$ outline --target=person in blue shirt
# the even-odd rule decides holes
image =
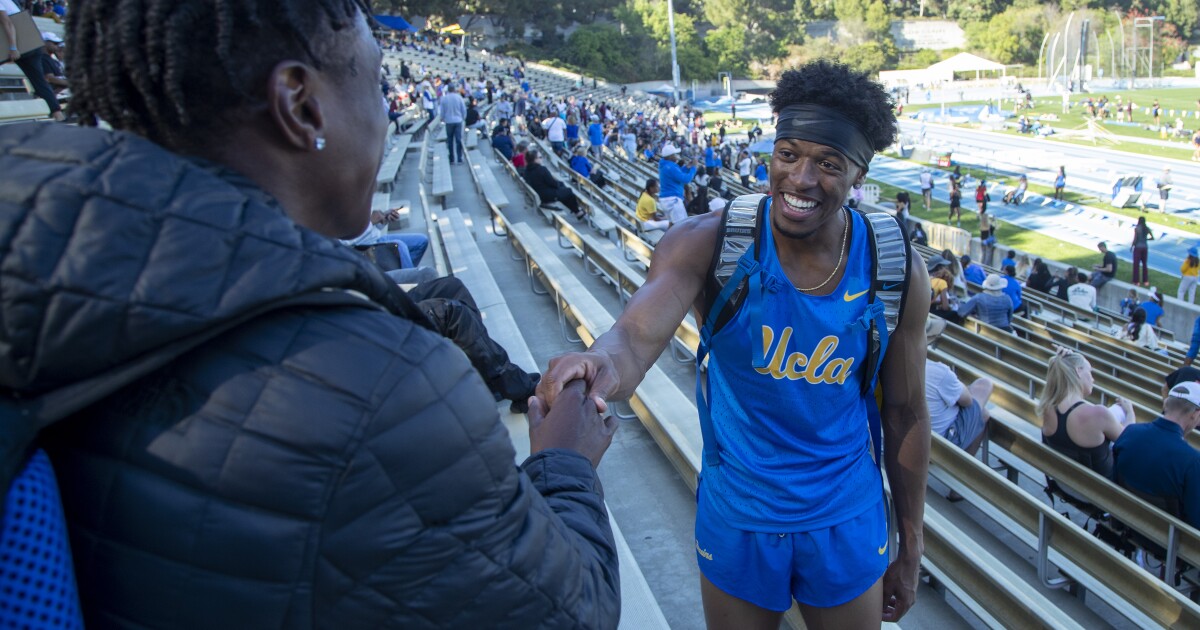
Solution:
[[[578,122],[578,119],[574,113],[567,114],[566,122],[565,135],[567,146],[573,148],[579,144],[579,136],[580,130]]]
[[[764,160],[759,157],[755,171],[755,177],[757,182],[757,186],[760,192],[767,192],[769,184],[768,179],[768,168]]]
[[[999,266],[1003,270],[1011,267],[1015,272],[1016,266],[1016,258],[1015,260],[1016,252],[1013,250],[1009,250],[1007,253],[1005,258],[1001,261]]]
[[[711,144],[705,148],[704,154],[705,166],[707,173],[711,176],[715,174],[721,165],[721,162],[714,149]]]
[[[1157,326],[1157,321],[1164,313],[1162,296],[1157,290],[1155,286],[1149,289],[1148,299],[1140,303],[1139,306],[1146,311],[1146,323],[1152,326]]]
[[[1028,306],[1023,302],[1022,295],[1022,288],[1020,283],[1015,277],[1015,266],[1003,266],[1004,275],[1003,279],[1006,283],[1003,292],[1012,300],[1014,313],[1023,315],[1028,318]]]
[[[686,166],[680,164],[681,151],[673,142],[667,142],[663,147],[659,164],[659,176],[660,186],[659,207],[665,213],[672,224],[680,222],[687,218],[687,214],[684,199],[684,187],[694,178],[697,169],[690,159]]]
[[[601,156],[602,147],[604,146],[604,130],[598,115],[592,114],[590,117],[590,123],[588,127],[588,135],[590,146],[590,151],[594,158],[599,159]]]
[[[1150,423],[1137,424],[1126,427],[1113,446],[1115,476],[1118,484],[1142,494],[1159,499],[1193,527],[1200,528],[1200,454],[1183,437],[1200,426],[1200,384],[1193,382],[1180,382],[1170,389],[1165,400],[1163,414]]]
[[[960,259],[963,272],[963,277],[968,281],[977,285],[982,285],[987,275],[984,269],[979,265],[973,263],[969,255],[963,255]]]
[[[990,274],[982,283],[983,292],[975,295],[958,307],[957,312],[960,318],[974,316],[981,321],[1007,332],[1013,332],[1011,324],[1013,313],[1013,300],[1005,293],[1006,281],[997,274]]]
[[[586,152],[583,146],[579,146],[575,148],[573,156],[570,158],[569,163],[570,168],[581,175],[585,178],[590,178],[592,170],[591,164],[589,160],[586,156]]]
[[[866,74],[823,59],[783,73],[770,100],[778,120],[771,158],[770,197],[740,201],[763,204],[756,231],[759,297],[739,303],[710,339],[706,389],[696,400],[710,409],[696,515],[696,559],[701,571],[701,596],[709,628],[776,628],[795,601],[809,628],[865,628],[898,621],[914,603],[923,538],[923,514],[931,430],[925,395],[925,323],[931,289],[924,264],[911,258],[904,312],[888,343],[878,374],[882,403],[867,379],[868,337],[861,323],[870,305],[872,246],[863,215],[843,206],[849,189],[864,182],[874,154],[893,144],[897,124],[887,92]],[[691,309],[701,325],[709,314],[715,280],[713,265],[726,212],[695,216],[669,229],[657,246],[650,272],[610,330],[597,338],[588,350],[554,358],[539,387],[537,399],[552,411],[563,385],[583,378],[598,409],[633,394]],[[895,560],[889,566],[889,540],[880,459],[886,471],[900,539]],[[883,456],[875,460],[867,423],[877,409],[884,429]]]

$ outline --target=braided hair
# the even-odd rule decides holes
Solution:
[[[277,63],[292,58],[319,69],[337,57],[331,34],[353,25],[357,15],[372,16],[365,0],[75,0],[67,18],[67,69],[73,92],[72,108],[86,125],[96,125],[99,118],[117,128],[141,135],[171,148],[187,148],[229,126],[265,100],[267,77]]]

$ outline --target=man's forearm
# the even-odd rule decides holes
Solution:
[[[923,552],[923,518],[930,446],[930,429],[928,416],[919,416],[910,410],[885,410],[883,421],[885,432],[885,443],[884,459],[900,534],[900,558],[906,560],[918,560]]]
[[[624,400],[630,397],[644,378],[655,358],[661,353],[661,349],[649,359],[640,356],[636,348],[629,341],[629,337],[619,326],[615,326],[595,340],[588,352],[602,353],[608,356],[616,370],[619,383],[618,389],[610,397],[615,400]]]

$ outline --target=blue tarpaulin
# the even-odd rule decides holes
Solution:
[[[379,23],[392,29],[400,31],[417,31],[414,27],[403,18],[399,16],[376,15],[375,18]]]

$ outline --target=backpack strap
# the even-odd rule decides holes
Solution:
[[[879,373],[891,335],[901,322],[908,285],[908,268],[911,255],[910,246],[897,219],[884,213],[862,213],[872,245],[872,278],[868,295],[868,306],[859,322],[868,334],[868,353],[865,361],[862,385],[862,396],[871,395],[875,389]],[[868,422],[875,461],[882,463],[882,436],[880,412],[877,405],[868,405]]]
[[[757,256],[758,227],[761,214],[765,211],[766,194],[753,194],[738,197],[729,204],[723,217],[709,275],[710,295],[715,294],[707,309],[700,335],[696,359],[696,398],[703,441],[703,464],[712,468],[720,464],[719,449],[712,426],[710,406],[707,399],[708,381],[704,363],[708,354],[712,337],[737,311],[746,295],[761,291],[761,271]],[[765,358],[757,358],[756,362],[765,362]]]

